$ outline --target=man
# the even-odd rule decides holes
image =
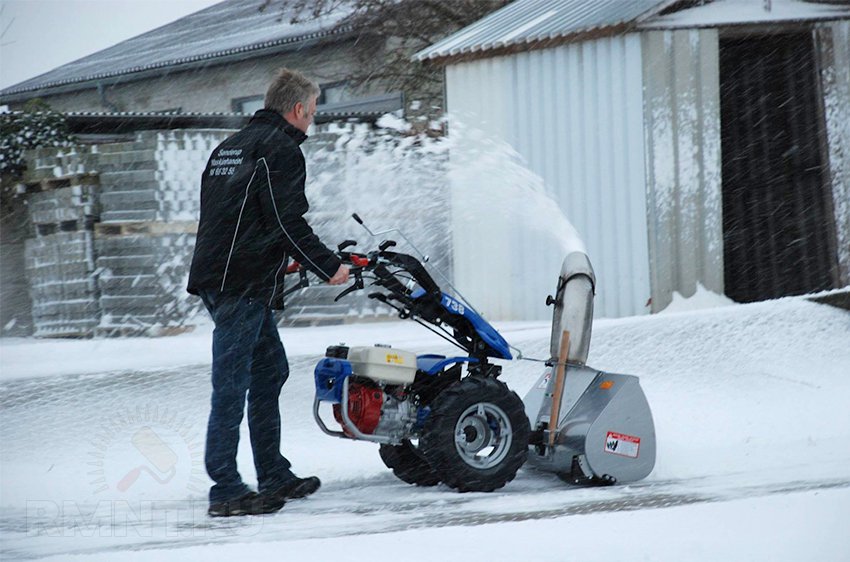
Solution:
[[[214,483],[209,494],[209,516],[224,516],[269,513],[279,510],[287,500],[308,495],[319,489],[320,481],[317,477],[299,478],[290,470],[290,463],[280,452],[279,393],[288,376],[288,363],[271,310],[283,308],[283,279],[289,258],[293,258],[333,286],[347,282],[350,270],[319,240],[303,217],[309,207],[305,195],[305,161],[299,145],[307,138],[305,133],[313,120],[320,88],[297,71],[281,69],[266,93],[264,110],[258,110],[244,129],[225,140],[213,151],[201,180],[201,210],[196,245],[189,276],[188,291],[201,297],[214,322],[211,409],[207,431],[205,461],[207,471]],[[239,431],[247,396],[249,433],[260,493],[251,492],[238,473],[236,460]]]

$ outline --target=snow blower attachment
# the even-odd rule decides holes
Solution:
[[[583,366],[589,348],[594,276],[585,254],[570,254],[564,262],[555,298],[548,301],[555,304],[550,365],[524,402],[498,378],[502,369],[490,359],[512,360],[510,346],[494,328],[482,318],[453,286],[454,294],[445,294],[426,269],[423,260],[389,250],[397,243],[387,239],[367,255],[345,251],[356,243],[350,239],[338,245],[338,255],[349,267],[355,282],[339,294],[337,299],[364,287],[367,278],[376,290],[367,296],[397,310],[401,319],[412,319],[464,351],[462,356],[420,355],[386,346],[363,347],[331,346],[315,368],[314,418],[322,431],[331,436],[379,443],[381,460],[404,482],[429,487],[441,482],[459,491],[492,491],[512,480],[529,457],[539,466],[576,483],[609,483],[642,479],[654,466],[655,446],[651,414],[636,377],[602,373]],[[284,292],[289,293],[310,285],[305,270],[296,264],[286,270],[298,274],[299,282]],[[320,411],[329,404],[340,430],[331,429]]]
[[[651,411],[636,376],[600,372],[585,365],[590,343],[595,277],[587,255],[573,251],[563,262],[555,297],[547,298],[547,304],[554,304],[553,323],[550,345],[551,358],[544,372],[524,399],[526,412],[534,429],[530,440],[529,461],[536,468],[556,473],[564,480],[575,484],[602,485],[640,480],[652,471],[655,461],[655,434]]]

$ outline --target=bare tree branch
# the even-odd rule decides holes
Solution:
[[[442,105],[442,70],[412,60],[413,54],[507,4],[511,0],[264,0],[259,10],[278,10],[283,20],[297,23],[336,13],[346,13],[335,25],[335,30],[352,29],[357,33],[355,59],[357,63],[344,78],[354,89],[378,83],[387,91],[402,90],[408,100],[419,99],[426,108],[425,113],[436,114]]]

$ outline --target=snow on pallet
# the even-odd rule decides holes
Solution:
[[[28,194],[28,209],[33,237],[25,241],[25,267],[30,283],[30,292],[35,333],[36,337],[88,337],[92,335],[100,317],[97,289],[94,275],[93,224],[98,219],[97,188],[97,175],[87,173],[38,178],[45,173],[38,165],[39,160],[24,185]]]
[[[27,274],[30,281],[30,292],[33,305],[32,312],[36,337],[88,337],[92,335],[100,317],[100,308],[94,274],[93,233],[88,230],[72,232],[60,232],[25,240],[25,259]]]
[[[71,232],[83,230],[93,230],[94,224],[99,220],[98,187],[96,176],[87,175],[82,178],[78,177],[62,178],[62,182],[52,182],[52,180],[43,180],[40,186],[50,185],[50,188],[30,193],[28,197],[28,209],[35,236],[45,236],[60,232]]]
[[[111,336],[120,335],[161,335],[165,333],[176,333],[190,328],[184,324],[200,310],[200,300],[190,297],[185,289],[196,236],[183,223],[105,224],[97,225],[95,241],[102,318],[95,335]]]
[[[200,177],[212,149],[228,135],[229,131],[210,130],[206,131],[145,131],[137,133],[132,141],[103,145],[99,150],[98,166],[101,182],[102,221],[107,222],[134,222],[147,221],[165,223],[197,220],[199,208]]]

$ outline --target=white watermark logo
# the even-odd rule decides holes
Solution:
[[[91,501],[27,500],[26,525],[28,536],[73,537],[206,537],[240,535],[254,535],[262,525],[262,518],[243,518],[238,522],[213,521],[207,515],[207,493],[209,482],[206,476],[203,459],[203,433],[175,411],[149,405],[117,413],[91,438],[91,447],[86,456],[86,475],[93,497]]]
[[[159,409],[149,405],[143,408],[138,406],[135,411],[116,414],[109,425],[104,427],[94,436],[87,463],[91,468],[88,472],[93,493],[119,499],[147,492],[163,497],[172,495],[164,492],[173,492],[177,494],[176,499],[189,494],[205,494],[207,482],[203,465],[203,445],[201,433],[175,412]]]

